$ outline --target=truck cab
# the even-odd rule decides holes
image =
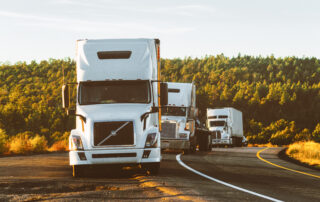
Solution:
[[[195,130],[195,123],[197,110],[196,107],[196,86],[192,83],[178,83],[168,82],[168,105],[163,107],[162,116],[162,125],[163,129],[161,133],[161,149],[181,149],[186,152],[195,151],[196,147]]]
[[[221,144],[221,145],[225,144],[228,145],[232,144],[232,140],[230,137],[230,127],[228,127],[228,124],[227,119],[228,115],[224,113],[220,114],[221,113],[216,113],[212,116],[208,117],[208,122],[207,124],[210,131],[212,131],[212,137],[213,145]]]
[[[221,145],[236,146],[241,146],[243,138],[243,129],[242,116],[242,112],[236,109],[229,107],[230,108],[207,109],[207,125],[210,132],[211,130],[212,142],[213,146]]]
[[[166,105],[167,99],[167,84],[159,82],[160,74],[160,58],[159,51],[160,41],[156,39],[105,39],[103,40],[77,40],[76,66],[77,70],[77,98],[75,109],[70,109],[68,84],[63,85],[63,106],[69,114],[76,116],[76,128],[72,130],[69,139],[69,156],[70,164],[73,168],[73,173],[75,177],[82,175],[87,165],[108,164],[141,164],[153,173],[158,173],[161,159],[160,142],[161,118],[161,102]]]

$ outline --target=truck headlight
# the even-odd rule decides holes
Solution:
[[[194,129],[194,121],[190,120],[186,122],[185,126],[185,130],[189,131],[193,131]]]
[[[77,136],[73,135],[71,137],[71,150],[84,150],[84,149],[81,138],[79,137],[81,136]]]
[[[157,142],[157,134],[155,133],[152,133],[148,134],[148,135],[146,139],[145,147],[155,147]]]
[[[179,133],[179,138],[187,138],[187,134],[185,133]]]

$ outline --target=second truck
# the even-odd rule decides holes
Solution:
[[[161,149],[175,149],[184,150],[186,153],[195,151],[196,149],[195,124],[197,114],[196,101],[196,86],[192,83],[178,83],[168,82],[168,105],[163,107],[162,114],[162,121],[161,144]]]

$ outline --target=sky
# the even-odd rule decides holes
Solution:
[[[223,54],[229,57],[240,55],[287,57],[285,56],[308,57],[320,57],[320,1],[315,0],[166,0],[33,0],[0,0],[0,63],[15,63],[19,61],[46,60],[50,58],[61,59],[68,57],[74,58],[76,39],[137,38],[159,38],[161,42],[161,58],[205,57],[207,55]]]

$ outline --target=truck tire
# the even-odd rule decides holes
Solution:
[[[210,133],[208,136],[208,145],[209,151],[212,151],[213,146],[212,143],[212,137]]]
[[[157,175],[159,173],[160,169],[160,162],[158,163],[146,163],[141,165],[141,166],[145,171],[149,172],[150,175]]]
[[[237,147],[241,147],[242,145],[242,138],[237,137],[236,140],[236,145]]]
[[[183,152],[185,155],[189,154],[190,153],[190,149],[184,149]]]
[[[182,150],[184,151],[184,154],[191,154],[196,152],[196,145],[191,144],[189,148],[187,149]]]
[[[81,165],[74,165],[72,166],[73,174],[72,172],[73,177],[77,178],[80,177],[84,176],[84,167]]]
[[[231,137],[232,143],[231,142],[230,147],[236,147],[237,145],[237,138],[235,137]]]

